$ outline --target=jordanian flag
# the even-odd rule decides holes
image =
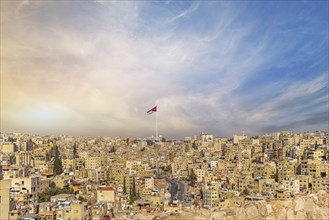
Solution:
[[[148,111],[147,110],[147,114],[152,114],[153,112],[157,112],[157,106],[154,107]]]

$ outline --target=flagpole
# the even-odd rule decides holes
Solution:
[[[155,121],[156,127],[156,140],[158,140],[158,122],[157,124],[158,116],[158,112],[155,112],[156,116],[155,115],[156,119],[156,123]]]

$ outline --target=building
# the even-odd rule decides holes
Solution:
[[[0,142],[0,152],[3,153],[13,153],[17,151],[18,149],[17,145],[15,143],[9,142]]]
[[[148,189],[153,189],[154,187],[154,178],[152,177],[145,177],[145,188]]]
[[[291,192],[291,195],[295,195],[299,193],[300,191],[300,183],[299,179],[294,177],[295,176],[287,176],[283,179],[282,184],[284,189]]]
[[[32,176],[28,177],[25,177],[13,178],[11,183],[11,187],[12,187],[11,191],[14,195],[21,195],[25,196],[19,199],[26,200],[28,197],[30,201],[35,202],[36,202],[37,197],[37,193],[39,189],[39,184],[40,178],[37,176]]]
[[[219,200],[219,194],[217,190],[211,189],[206,189],[204,193],[204,206],[207,207],[211,207],[218,206]]]
[[[111,187],[99,187],[97,190],[97,202],[100,203],[98,202],[110,203],[114,203],[115,201],[115,190]]]
[[[92,156],[90,157],[86,157],[85,160],[85,168],[88,169],[94,169],[98,168],[101,164],[101,159],[100,157]]]
[[[10,199],[10,193],[11,183],[11,179],[6,179],[8,180],[0,180],[0,219],[8,219],[9,217],[9,213],[12,209],[12,203]]]

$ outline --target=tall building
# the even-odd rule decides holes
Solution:
[[[0,219],[8,219],[9,217],[9,213],[11,210],[10,193],[11,183],[11,179],[6,179],[8,180],[0,180]]]

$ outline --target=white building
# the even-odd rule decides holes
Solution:
[[[300,180],[295,178],[296,177],[291,176],[287,176],[283,179],[282,184],[284,189],[290,191],[292,195],[295,195],[299,193],[300,191]]]
[[[210,163],[210,167],[211,169],[215,169],[217,167],[218,161],[219,160],[211,160]]]
[[[145,177],[145,188],[148,189],[153,189],[154,187],[154,178],[152,177]]]

